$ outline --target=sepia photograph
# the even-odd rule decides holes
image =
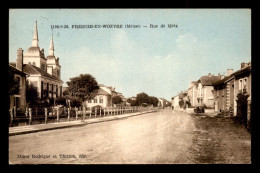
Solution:
[[[252,131],[251,110],[251,9],[244,8],[236,9],[97,9],[43,9],[9,8],[9,34],[8,95],[9,99],[8,132],[8,165],[34,165],[55,164],[84,165],[109,165],[118,164],[122,165],[153,164],[251,164],[251,135]]]

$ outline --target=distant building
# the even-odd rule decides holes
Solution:
[[[116,96],[117,94],[117,92],[116,92],[114,87],[108,86],[102,85],[104,84],[99,84],[99,88],[100,87],[97,92],[96,96],[92,99],[86,101],[87,108],[88,107],[93,107],[98,105],[102,107],[103,108],[107,107],[111,107],[113,106],[112,101],[113,96]]]
[[[222,78],[220,77],[222,76],[215,76],[210,74],[212,73],[209,73],[208,76],[202,76],[197,82],[197,95],[198,105],[203,106],[209,107],[210,108],[214,108],[214,89],[213,84]]]
[[[179,100],[180,102],[179,97],[179,95],[172,97],[172,108],[177,110],[180,109]]]
[[[163,107],[163,108],[167,106],[169,103],[166,99],[162,98],[158,98],[158,107]]]
[[[187,95],[189,99],[191,106],[195,107],[198,106],[197,91],[197,81],[191,81],[189,87],[187,91]]]

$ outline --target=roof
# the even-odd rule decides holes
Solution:
[[[49,74],[45,71],[33,65],[27,64],[25,64],[24,67],[24,72],[28,73],[29,74],[40,74],[42,76],[56,80],[61,81],[62,81],[62,80],[55,76]]]
[[[14,67],[16,67],[16,62],[9,62],[9,66],[10,65]]]
[[[99,88],[97,94],[98,95],[110,95],[110,94],[101,88]]]
[[[251,66],[252,65],[248,66],[239,70],[237,70],[237,71],[233,73],[229,76],[226,77],[221,80],[218,81],[213,84],[214,86],[219,85],[225,83],[225,82],[233,77],[243,73],[247,72],[251,70]]]
[[[243,73],[250,71],[251,71],[251,65],[248,66],[243,68],[239,70],[238,70],[232,74],[232,75],[236,76]]]
[[[231,76],[227,76],[222,79],[217,81],[213,83],[213,87],[214,86],[225,83],[225,82],[233,77],[233,75],[229,75]]]
[[[24,76],[28,75],[28,74],[16,68],[12,65],[9,64],[9,70],[15,73],[16,74],[24,75]]]
[[[166,102],[169,102],[167,100],[163,98],[158,98]]]
[[[27,49],[24,55],[25,57],[27,56],[31,57],[29,56],[35,56],[39,57],[44,58],[44,54],[40,49],[39,47],[31,47]]]
[[[203,86],[210,86],[214,84],[216,82],[220,80],[220,77],[219,76],[215,76],[211,75],[213,76],[203,76],[197,81],[200,81]]]
[[[181,99],[184,98],[187,94],[186,90],[185,92],[181,92],[179,95],[180,100]]]

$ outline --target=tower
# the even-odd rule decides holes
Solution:
[[[38,36],[38,32],[37,25],[37,21],[36,21],[34,30],[34,34],[32,43],[32,47],[39,47],[38,41],[39,43]]]
[[[59,64],[59,60],[58,56],[57,59],[54,54],[53,32],[52,30],[52,36],[50,42],[49,50],[48,55],[46,58],[47,58],[47,73],[48,73],[57,77],[60,78],[60,68],[61,68]]]
[[[54,50],[53,37],[53,30],[52,33],[52,37],[50,42],[49,51],[49,56],[54,56]]]
[[[37,20],[35,23],[34,31],[33,35],[32,46],[28,49],[27,50],[24,55],[23,64],[30,64],[42,69],[42,70],[46,70],[46,59],[44,53],[44,49],[40,49],[39,44],[38,31],[37,24]]]

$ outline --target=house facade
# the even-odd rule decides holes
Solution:
[[[205,106],[209,108],[214,108],[214,88],[213,84],[217,81],[221,79],[221,77],[219,76],[210,75],[212,74],[210,73],[209,72],[208,76],[202,76],[197,82],[197,95],[198,105],[201,106]]]
[[[11,108],[15,107],[18,109],[25,110],[26,106],[26,77],[29,75],[24,72],[23,73],[23,68],[21,63],[16,63],[16,67],[9,65],[9,73],[12,73],[15,80],[17,80],[18,84],[18,88],[16,92],[14,94],[10,95],[10,103],[9,107]],[[21,57],[19,57],[18,55],[16,60],[19,62]],[[21,51],[19,48],[18,51]]]
[[[233,74],[234,78],[234,115],[236,116],[240,114],[247,114],[247,120],[250,121],[251,117],[251,62],[247,63],[241,63],[241,69],[237,71]],[[247,99],[247,101],[245,107],[241,107],[239,98],[239,94],[240,94],[244,95]]]
[[[187,93],[191,106],[194,107],[198,106],[197,91],[197,81],[191,81],[189,85],[189,89],[188,87]]]
[[[178,95],[174,97],[172,97],[172,108],[177,110],[180,109],[179,100],[179,95]]]
[[[88,107],[101,106],[102,108],[111,107],[113,106],[112,102],[112,98],[117,95],[117,92],[115,92],[115,88],[113,87],[109,87],[102,84],[99,84],[99,88],[97,92],[95,97],[92,99],[86,101],[87,108]]]
[[[56,97],[62,97],[62,86],[63,82],[60,78],[61,74],[61,67],[59,64],[59,58],[54,56],[54,51],[53,36],[51,39],[48,56],[45,59],[44,50],[39,47],[39,41],[38,36],[37,21],[35,25],[32,46],[26,50],[24,54],[21,48],[18,53],[21,58],[22,65],[25,73],[29,74],[29,77],[27,79],[30,85],[31,84],[36,88],[38,93],[38,97],[43,100],[53,103]],[[9,63],[14,64],[15,63]]]
[[[162,108],[167,107],[165,106],[169,103],[168,102],[166,99],[162,98],[158,98],[158,107],[164,107]]]
[[[214,88],[215,110],[217,112],[227,112],[234,108],[234,82],[233,69],[228,69],[225,77],[222,76],[221,79],[213,84]]]

